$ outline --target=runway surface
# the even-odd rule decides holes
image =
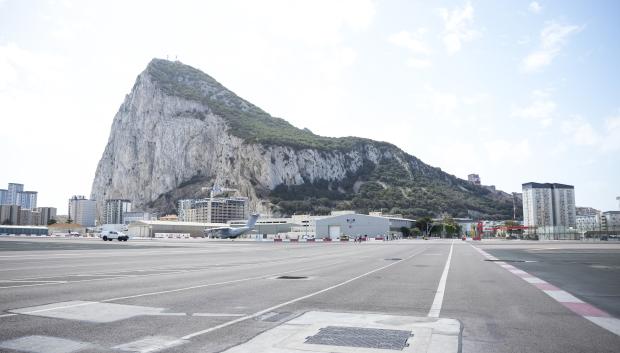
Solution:
[[[467,242],[447,240],[405,240],[389,242],[345,243],[287,243],[190,240],[107,242],[85,239],[49,239],[0,238],[0,352],[170,352],[271,351],[388,352],[393,351],[534,352],[617,352],[620,344],[620,244],[506,241]],[[384,336],[406,331],[404,346],[359,348],[375,333]],[[327,326],[358,328],[354,333],[339,332],[340,345],[313,344]],[[311,341],[301,328],[317,334]],[[344,339],[347,334],[355,336],[348,342]]]

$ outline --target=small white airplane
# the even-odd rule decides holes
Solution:
[[[209,237],[230,238],[235,238],[252,230],[253,230],[256,222],[259,217],[259,214],[252,214],[248,220],[245,226],[236,228],[230,227],[222,227],[206,229],[204,231],[205,236]]]

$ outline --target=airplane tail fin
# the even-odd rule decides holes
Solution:
[[[257,212],[256,214],[252,214],[248,220],[246,226],[250,228],[250,229],[254,228],[255,225],[258,218],[259,218],[259,214]]]

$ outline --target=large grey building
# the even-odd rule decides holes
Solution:
[[[87,199],[83,196],[79,196],[73,196],[69,201],[68,209],[69,211],[69,217],[75,224],[79,224],[86,227],[95,227],[96,211],[96,201]]]
[[[56,220],[57,209],[54,207],[39,207],[35,209],[38,211],[40,215],[40,225],[46,226],[51,220]]]
[[[8,190],[6,189],[0,189],[0,205],[8,204],[6,202],[8,195]]]
[[[0,205],[0,224],[7,225],[20,225],[20,216],[21,206],[17,205]]]
[[[538,183],[530,182],[522,185],[523,191],[523,203],[524,225],[532,227],[576,227],[576,212],[575,203],[574,186],[556,183]]]
[[[390,228],[390,221],[388,218],[373,216],[358,214],[340,214],[342,215],[327,216],[314,221],[314,226],[317,238],[328,238],[337,239],[342,235],[346,235],[350,237],[365,236],[373,237],[380,236],[388,236]]]
[[[104,218],[104,224],[123,224],[124,222],[123,215],[127,212],[131,212],[131,201],[126,199],[110,199],[105,201]]]

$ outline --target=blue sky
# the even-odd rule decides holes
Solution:
[[[0,148],[3,152],[0,186],[15,181],[39,192],[39,206],[54,206],[65,213],[67,199],[74,194],[88,195],[97,164],[105,146],[114,115],[135,79],[152,57],[175,58],[207,72],[236,93],[273,114],[325,136],[355,135],[392,142],[424,161],[464,179],[468,173],[479,173],[483,182],[507,191],[520,191],[522,182],[558,182],[576,185],[576,204],[606,210],[619,208],[615,197],[620,195],[620,44],[620,2],[614,1],[283,1],[129,1],[26,1],[0,0]]]

